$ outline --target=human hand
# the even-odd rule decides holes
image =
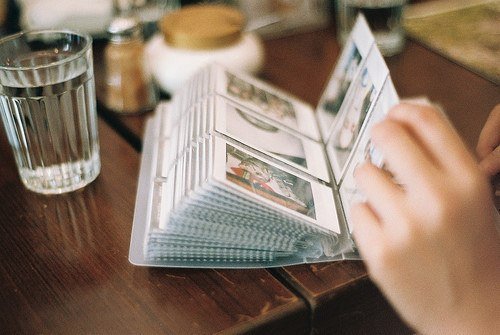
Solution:
[[[490,114],[481,132],[476,149],[477,154],[480,160],[480,168],[488,175],[492,177],[496,175],[500,172],[500,104],[497,104]]]
[[[372,141],[384,156],[388,173],[368,163],[361,165],[355,172],[356,183],[367,199],[365,203],[354,205],[351,212],[356,242],[371,277],[406,321],[419,332],[446,334],[500,333],[500,246],[500,235],[495,225],[500,221],[499,215],[494,207],[487,179],[448,121],[433,108],[411,105],[399,105],[392,109],[386,119],[372,129]],[[392,174],[399,184],[395,183]]]

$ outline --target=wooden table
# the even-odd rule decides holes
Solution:
[[[236,270],[164,269],[133,267],[127,259],[138,173],[142,133],[147,115],[122,117],[101,111],[100,128],[102,171],[97,180],[83,190],[60,196],[41,196],[25,190],[18,179],[12,155],[3,130],[0,134],[0,326],[2,333],[192,334],[224,333],[281,334],[334,333],[357,334],[403,334],[412,332],[400,320],[369,279],[361,262],[349,261],[295,266],[276,269]],[[403,53],[387,60],[397,89],[402,97],[425,95],[442,106],[471,149],[489,112],[500,99],[498,86],[472,73],[417,44],[409,40]],[[261,77],[315,106],[339,53],[333,28],[265,42],[267,61]],[[100,68],[97,57],[96,77],[99,85]]]

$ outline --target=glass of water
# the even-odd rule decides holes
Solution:
[[[405,39],[403,25],[403,14],[404,8],[408,1],[406,0],[337,0],[337,23],[338,35],[342,43],[344,44],[355,22],[358,13],[363,13],[374,35],[377,45],[384,56],[390,56],[401,52],[404,46]]]
[[[100,163],[92,53],[92,40],[90,36],[67,31],[33,31],[20,33],[0,39],[0,112],[9,142],[12,148],[22,182],[30,190],[46,194],[58,194],[79,189],[94,180],[100,172]]]

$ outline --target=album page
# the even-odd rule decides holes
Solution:
[[[240,104],[270,120],[278,123],[292,130],[317,141],[321,139],[314,114],[314,110],[311,106],[272,86],[257,79],[242,73],[237,73],[221,67],[215,67],[215,76],[216,93],[226,97]]]

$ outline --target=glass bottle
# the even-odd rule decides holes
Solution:
[[[144,43],[142,35],[142,28],[138,20],[132,16],[119,16],[112,21],[108,29],[109,37],[109,42],[104,51],[105,63],[105,104],[107,108],[113,111],[126,114],[132,114],[139,113],[153,109],[156,105],[158,99],[158,95],[150,73],[145,65],[144,48]]]

